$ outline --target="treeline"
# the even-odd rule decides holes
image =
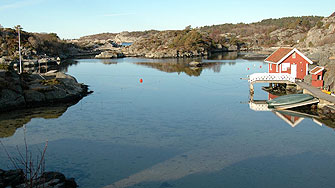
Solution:
[[[91,35],[85,36],[80,38],[79,40],[104,40],[115,39],[115,38],[118,34],[122,34],[124,37],[147,38],[155,34],[159,33],[159,31],[155,30],[147,30],[145,31],[137,31],[129,32],[125,31],[120,33],[103,33]]]
[[[323,18],[324,17],[316,16],[303,16],[301,17],[286,17],[275,19],[265,19],[259,22],[252,23],[248,24],[244,23],[232,24],[231,23],[218,25],[209,26],[205,26],[200,29],[204,32],[205,32],[209,33],[215,31],[219,31],[222,33],[236,33],[242,35],[249,35],[253,33],[259,33],[270,32],[277,29],[289,29],[302,28],[306,30],[308,30],[313,27],[319,23],[320,23]]]
[[[171,50],[183,52],[188,51],[205,51],[212,47],[212,41],[207,35],[203,35],[198,29],[192,29],[188,27],[183,30],[173,30],[161,31],[149,37],[140,39],[134,43],[131,47],[138,50],[155,51],[167,51]]]

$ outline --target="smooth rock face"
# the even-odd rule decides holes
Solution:
[[[26,90],[25,92],[24,90],[24,95],[27,103],[40,102],[44,102],[46,100],[45,95],[44,95],[41,93],[37,91],[33,90]]]
[[[100,54],[95,56],[95,58],[100,59],[106,59],[119,58],[124,57],[123,53],[114,51],[104,51],[106,52],[101,52]]]
[[[25,101],[23,96],[21,94],[17,93],[12,90],[6,89],[2,89],[0,93],[1,98],[0,99],[0,106],[11,106],[11,108],[19,107],[20,106],[25,105]]]
[[[15,73],[5,72],[6,73],[0,72],[0,111],[7,111],[13,109],[28,107],[33,106],[41,106],[46,105],[51,103],[62,102],[71,102],[75,100],[78,100],[87,95],[87,86],[82,84],[78,83],[74,77],[67,75],[63,73],[54,73],[46,74],[41,77],[40,75],[32,74],[23,74],[19,76]]]

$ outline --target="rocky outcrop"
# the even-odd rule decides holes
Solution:
[[[318,47],[309,48],[304,50],[304,54],[309,58],[316,64],[314,65],[324,66],[326,71],[325,70],[324,79],[324,86],[332,91],[335,91],[335,59],[333,58],[335,55],[335,48],[334,44],[326,44],[326,45]],[[312,80],[308,76],[304,79],[307,80]]]
[[[120,58],[124,57],[124,54],[122,52],[112,51],[104,51],[106,52],[101,52],[101,53],[95,56],[95,58],[100,59],[109,59],[116,58]]]
[[[64,175],[64,174],[57,172],[46,172],[36,179],[32,180],[33,184],[34,185],[30,185],[30,183],[27,179],[26,181],[23,170],[19,169],[17,170],[13,170],[5,171],[0,169],[0,187],[14,187],[19,188],[34,187],[55,188],[61,188],[59,187],[68,188],[74,188],[79,187],[73,178],[67,179]]]
[[[14,109],[36,106],[41,106],[46,105],[51,103],[66,102],[71,102],[80,99],[88,94],[88,88],[86,85],[78,83],[75,78],[66,74],[60,72],[54,73],[50,73],[41,75],[37,74],[25,74],[19,75],[14,72],[2,71],[0,74],[0,111],[6,111]]]
[[[322,46],[328,44],[330,44],[335,43],[335,17],[331,17],[333,16],[324,18],[323,19],[320,23],[320,24],[314,27],[308,31],[305,41],[305,46],[309,47]]]

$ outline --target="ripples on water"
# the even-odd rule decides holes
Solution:
[[[96,60],[92,59],[78,60],[74,65],[61,69],[76,77],[78,81],[89,85],[93,93],[76,104],[58,107],[37,109],[6,114],[0,117],[0,129],[1,141],[10,149],[16,145],[23,145],[22,125],[26,124],[28,141],[32,150],[43,146],[44,141],[49,140],[47,155],[47,170],[61,171],[70,177],[75,177],[81,187],[101,187],[111,185],[115,187],[180,187],[184,188],[209,187],[332,187],[335,183],[333,176],[335,172],[334,131],[325,125],[320,126],[311,119],[303,117],[295,118],[284,114],[280,115],[270,112],[256,112],[249,108],[249,90],[247,81],[239,79],[254,72],[267,72],[266,64],[260,61],[251,61],[221,57],[210,60],[203,60],[207,65],[203,68],[191,68],[184,64],[191,60],[179,60],[173,59],[155,60],[132,58],[109,60]],[[260,89],[261,85],[256,85],[255,99],[266,100],[269,95]],[[6,168],[9,163],[3,151],[0,149],[0,167]]]

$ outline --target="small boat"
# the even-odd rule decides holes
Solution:
[[[290,105],[296,104],[304,102],[313,100],[315,98],[311,95],[307,94],[289,94],[291,95],[286,95],[278,97],[274,99],[270,100],[267,101],[268,107],[273,108],[275,108]]]

